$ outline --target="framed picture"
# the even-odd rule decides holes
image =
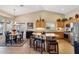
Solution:
[[[27,29],[33,29],[33,23],[27,23]]]

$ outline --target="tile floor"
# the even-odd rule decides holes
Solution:
[[[33,48],[29,48],[29,46],[27,42],[21,47],[0,47],[0,54],[41,54],[37,51],[34,51]],[[60,39],[58,40],[59,46],[59,53],[62,54],[73,54],[74,53],[74,49],[72,45],[68,42],[62,39]],[[47,54],[45,51],[44,54]]]

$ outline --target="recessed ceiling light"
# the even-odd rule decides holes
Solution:
[[[66,10],[62,8],[61,10],[63,11]]]

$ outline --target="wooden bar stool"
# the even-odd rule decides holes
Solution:
[[[48,41],[48,43],[47,50],[49,54],[59,54],[58,42],[54,41]]]
[[[45,43],[41,40],[43,39],[38,39],[35,41],[35,45],[34,48],[36,51],[40,51],[41,55],[45,49]]]

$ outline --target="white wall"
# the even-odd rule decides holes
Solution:
[[[37,11],[39,12],[28,13],[30,14],[21,15],[17,17],[16,18],[16,22],[19,23],[25,23],[25,29],[23,30],[27,30],[27,23],[29,22],[33,22],[34,24],[34,30],[35,28],[35,24],[36,20],[40,18],[40,17],[44,19],[45,19],[46,22],[50,22],[55,23],[58,18],[63,18],[65,16],[63,14],[55,13],[56,12],[43,11]]]

